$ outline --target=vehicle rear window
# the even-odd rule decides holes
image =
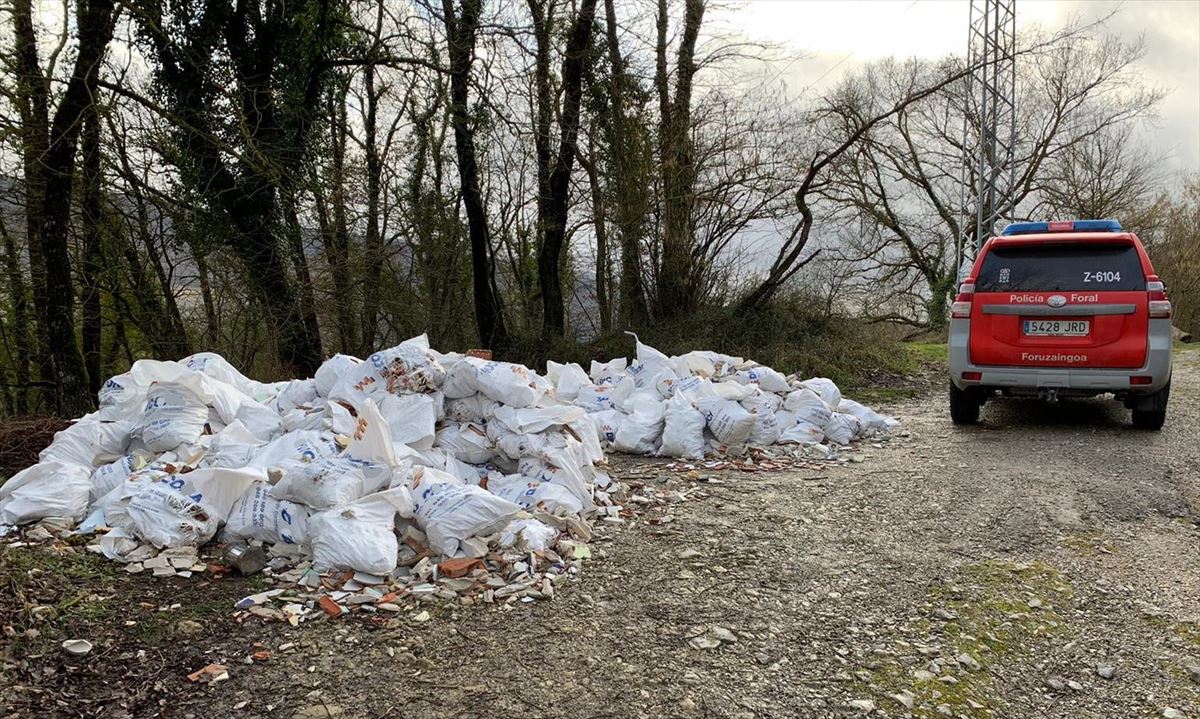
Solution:
[[[1132,291],[1145,290],[1145,280],[1137,250],[1131,245],[1022,245],[1007,247],[994,247],[986,255],[976,282],[976,292],[1047,291]]]

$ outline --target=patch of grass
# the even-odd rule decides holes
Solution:
[[[953,716],[984,718],[998,716],[1002,709],[989,667],[1020,654],[1033,643],[1059,637],[1068,632],[1066,617],[1073,608],[1074,591],[1058,570],[1040,563],[1024,565],[997,561],[986,561],[962,567],[954,581],[930,588],[923,617],[907,627],[906,645],[940,646],[941,674],[955,677],[956,683],[942,682],[940,677],[920,679],[914,673],[925,668],[924,664],[907,666],[898,661],[889,661],[872,673],[865,689],[886,697],[885,703],[904,708],[891,696],[906,691],[915,696],[911,716],[928,719],[944,716],[940,708],[949,708]],[[966,653],[980,665],[979,670],[955,665],[947,660]],[[950,618],[936,616],[938,611],[948,613]]]
[[[1082,532],[1069,535],[1063,539],[1063,544],[1073,550],[1086,556],[1093,556],[1105,552],[1110,554],[1113,550],[1113,546],[1105,540],[1105,534],[1099,530],[1089,532]]]
[[[908,356],[920,365],[927,364],[945,365],[948,361],[948,344],[944,342],[907,342],[902,345]]]

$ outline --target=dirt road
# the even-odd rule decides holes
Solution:
[[[254,621],[235,626],[224,608],[193,612],[198,626],[154,622],[155,604],[213,602],[211,589],[166,589],[140,577],[120,591],[146,591],[149,608],[128,607],[107,618],[107,645],[86,663],[36,655],[8,674],[20,687],[0,694],[0,714],[73,716],[272,717],[546,718],[653,717],[767,718],[865,716],[1062,718],[1200,717],[1200,353],[1186,351],[1178,359],[1168,426],[1160,433],[1136,433],[1115,403],[1012,404],[985,408],[981,427],[960,429],[950,425],[941,391],[889,407],[904,421],[905,436],[864,451],[865,461],[817,471],[715,474],[716,482],[695,482],[649,461],[624,464],[641,480],[695,492],[693,499],[647,513],[660,523],[637,522],[594,546],[596,556],[579,580],[548,602],[505,608],[438,609],[428,623],[379,630],[354,622],[321,622],[293,630]],[[209,662],[227,662],[233,678],[212,688],[188,684],[183,675]],[[241,663],[259,647],[272,653],[264,664]],[[246,588],[221,589],[231,597]]]

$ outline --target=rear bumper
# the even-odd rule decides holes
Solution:
[[[949,342],[949,361],[952,383],[960,389],[975,387],[1006,390],[1019,394],[1027,392],[1033,394],[1042,389],[1056,389],[1062,393],[1087,395],[1111,392],[1120,392],[1138,395],[1156,392],[1168,384],[1171,378],[1172,346],[1170,319],[1150,320],[1148,349],[1145,363],[1141,368],[1127,369],[1112,369],[1014,366],[989,366],[972,364],[969,355],[969,319],[952,319],[950,323]],[[1129,379],[1132,375],[1152,377],[1149,385],[1131,385]],[[981,378],[976,381],[962,380],[963,372],[980,372]]]

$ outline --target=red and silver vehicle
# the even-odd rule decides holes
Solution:
[[[1014,223],[985,243],[952,306],[949,339],[951,417],[956,424],[976,423],[982,404],[996,395],[1038,397],[1053,401],[1060,397],[1085,397],[1110,393],[1132,410],[1133,426],[1157,431],[1165,421],[1172,369],[1171,304],[1140,240],[1114,220],[1079,220],[1075,221]]]

